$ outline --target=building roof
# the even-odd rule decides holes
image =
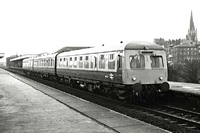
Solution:
[[[23,56],[19,56],[10,60],[11,61],[16,61],[21,60],[32,57],[37,56],[35,55],[21,55]]]
[[[183,48],[196,47],[196,45],[194,43],[189,40],[185,40],[179,45],[174,46],[174,48]]]

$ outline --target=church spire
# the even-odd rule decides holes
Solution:
[[[197,40],[197,28],[195,31],[195,27],[194,24],[192,11],[191,10],[190,24],[190,28],[189,26],[188,32],[187,39],[193,41],[191,42],[196,42]]]
[[[195,27],[194,24],[193,19],[192,10],[191,12],[190,25],[190,31],[195,31]]]

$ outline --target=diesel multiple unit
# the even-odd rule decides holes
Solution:
[[[38,76],[47,78],[51,80],[57,80],[63,82],[72,86],[76,86],[78,85],[91,91],[96,91],[116,96],[120,99],[124,99],[136,96],[142,96],[154,94],[160,92],[165,92],[169,89],[169,85],[167,82],[167,66],[166,53],[163,47],[153,43],[139,42],[131,42],[127,44],[121,44],[118,46],[104,46],[71,51],[67,52],[59,53],[31,58],[25,59],[23,61],[23,69],[26,74],[33,74]]]

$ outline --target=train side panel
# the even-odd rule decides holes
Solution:
[[[101,82],[116,83],[121,84],[122,82],[122,77],[121,73],[117,72],[113,72],[97,71],[82,70],[64,69],[57,69],[57,73],[58,75],[66,77],[66,78],[75,79],[91,82]]]
[[[119,53],[115,51],[115,52],[100,53],[96,54],[92,53],[93,54],[80,55],[72,56],[58,57],[58,61],[57,72],[58,75],[63,76],[70,78],[76,78],[80,80],[86,80],[92,82],[100,82],[115,83],[122,84],[122,74],[120,69],[119,71],[119,63],[122,64],[122,62],[119,62]]]

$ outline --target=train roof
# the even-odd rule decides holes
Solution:
[[[78,50],[71,51],[67,52],[64,52],[58,55],[59,56],[74,55],[87,54],[96,53],[117,51],[130,50],[166,50],[161,46],[159,45],[154,43],[144,42],[133,42],[135,41],[128,43],[126,44],[122,43],[119,45],[100,46],[100,47],[89,48]]]
[[[33,59],[40,59],[47,58],[51,58],[56,56],[56,53],[52,53],[54,54],[49,54],[41,56],[36,57]]]
[[[127,44],[124,49],[127,50],[166,50],[161,46],[159,45],[154,43],[144,42],[131,42]]]
[[[65,47],[64,47],[56,51],[55,53],[59,53],[66,52],[70,51],[83,49],[87,48],[91,48],[88,46],[67,46]]]

